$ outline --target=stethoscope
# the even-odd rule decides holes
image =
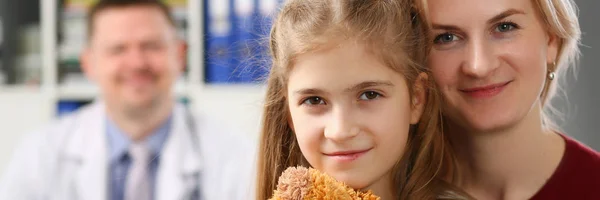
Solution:
[[[200,134],[196,125],[196,121],[189,107],[185,106],[184,112],[185,110],[185,117],[186,125],[189,131],[190,136],[192,139],[193,144],[192,145],[194,149],[196,155],[201,155],[200,141],[199,134]],[[186,200],[201,200],[202,194],[200,182],[201,178],[201,172],[192,176],[191,184],[188,184],[192,187],[189,188],[190,192],[186,192],[187,196],[186,196],[181,199]]]

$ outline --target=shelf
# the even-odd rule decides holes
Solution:
[[[266,85],[262,84],[250,84],[252,83],[244,84],[208,84],[204,83],[206,84],[201,86],[201,90],[207,92],[218,92],[225,93],[240,92],[244,91],[244,93],[248,92],[249,93],[253,93],[257,92],[262,91],[266,88]]]
[[[32,86],[26,85],[0,85],[0,94],[6,95],[9,94],[23,94],[32,93],[39,94],[41,90],[41,89],[39,85],[30,85]]]
[[[58,100],[70,100],[85,101],[89,101],[93,100],[99,96],[100,96],[100,92],[98,87],[89,83],[85,84],[72,85],[62,85],[58,87]],[[180,83],[175,86],[175,92],[174,90],[175,95],[179,98],[183,98],[188,97],[186,89],[186,85]]]
[[[67,85],[59,86],[58,89],[58,99],[61,100],[92,100],[99,96],[100,93],[98,87],[90,84],[81,84],[76,86],[74,85]]]
[[[249,105],[262,107],[264,97],[266,89],[266,85],[204,85],[206,86],[194,87],[190,87],[189,94],[195,104],[196,104],[200,107],[209,107],[229,109]]]

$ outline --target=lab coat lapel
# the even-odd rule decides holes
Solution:
[[[157,196],[156,200],[185,200],[192,199],[199,191],[199,174],[201,170],[201,159],[198,150],[198,142],[196,134],[188,124],[188,122],[193,123],[187,116],[187,112],[182,105],[176,105],[173,114],[173,124],[166,143],[160,157],[160,164],[156,182]]]
[[[76,124],[74,137],[69,141],[67,149],[67,155],[72,162],[79,162],[72,164],[76,164],[80,167],[75,168],[74,186],[75,190],[73,192],[76,199],[95,200],[107,200],[107,174],[108,170],[107,153],[107,143],[105,135],[105,114],[104,107],[101,102],[96,102],[87,110],[81,113],[81,120]]]

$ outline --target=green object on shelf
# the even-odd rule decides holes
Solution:
[[[187,104],[188,106],[190,101],[189,98],[185,97],[181,97],[180,99],[179,97],[179,102],[187,106]]]
[[[60,66],[61,68],[69,70],[76,69],[76,70],[80,68],[80,63],[78,59],[67,59],[60,61]]]
[[[66,0],[65,3],[66,7],[79,7],[88,8],[90,7],[97,2],[99,1],[97,0]],[[161,0],[170,6],[173,7],[183,7],[187,6],[187,4],[188,0]]]

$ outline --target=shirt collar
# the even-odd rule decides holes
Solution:
[[[107,117],[106,120],[106,125],[107,135],[109,146],[109,158],[111,162],[117,161],[121,158],[128,153],[129,146],[132,142],[131,140],[112,120]],[[164,123],[143,141],[148,147],[153,155],[154,156],[158,156],[160,153],[168,137],[172,124],[172,114]]]

